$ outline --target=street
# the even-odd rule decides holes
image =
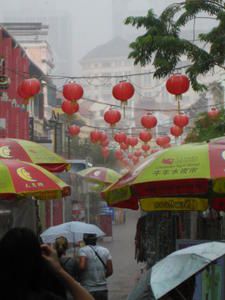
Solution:
[[[113,225],[113,242],[102,242],[101,245],[108,248],[112,255],[114,271],[113,275],[108,279],[109,295],[109,300],[121,300],[126,299],[129,292],[134,285],[140,273],[140,265],[137,264],[134,258],[135,248],[134,242],[134,238],[136,230],[136,224],[138,219],[140,215],[139,211],[126,210],[126,223],[121,225]]]

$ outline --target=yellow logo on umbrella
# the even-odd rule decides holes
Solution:
[[[24,167],[19,168],[17,169],[17,173],[23,180],[31,182],[36,182],[37,180],[32,178],[32,177],[28,171],[26,171]]]
[[[1,147],[0,148],[0,157],[7,158],[12,158],[11,154],[11,150],[10,150],[9,146],[3,146]]]

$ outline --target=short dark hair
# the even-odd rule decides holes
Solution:
[[[97,237],[97,235],[95,234],[88,233],[84,233],[83,235],[83,239],[85,243],[85,244],[90,245],[96,245]]]

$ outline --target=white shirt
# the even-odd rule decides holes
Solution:
[[[81,274],[81,285],[87,289],[89,291],[94,291],[107,290],[106,273],[106,272],[105,268],[102,263],[93,250],[94,249],[98,254],[101,258],[105,265],[107,264],[107,261],[112,259],[111,255],[108,249],[105,248],[100,246],[94,246],[90,245],[92,246],[86,246],[81,248],[79,252],[79,256],[85,256],[87,259],[87,264],[86,268]]]

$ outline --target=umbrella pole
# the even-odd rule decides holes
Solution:
[[[42,227],[40,219],[39,208],[38,200],[35,200],[35,204],[36,218],[36,231],[39,236],[42,231]]]

